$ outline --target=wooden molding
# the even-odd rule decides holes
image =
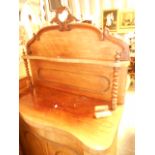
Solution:
[[[62,63],[68,63],[83,64],[95,64],[111,67],[126,67],[128,66],[130,62],[128,61],[121,62],[109,61],[94,60],[82,59],[75,59],[59,58],[54,58],[50,57],[52,58],[41,56],[34,56],[24,55],[21,57],[25,60],[36,60],[53,62]]]

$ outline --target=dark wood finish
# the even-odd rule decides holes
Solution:
[[[23,77],[25,78],[21,78],[19,81],[19,92],[20,96],[29,91],[30,91],[30,81],[28,77]]]

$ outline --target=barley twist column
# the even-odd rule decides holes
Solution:
[[[113,78],[112,93],[112,107],[111,105],[112,110],[115,110],[117,108],[118,96],[118,83],[119,77],[120,63],[120,53],[116,52],[115,59],[115,66],[113,68]]]
[[[32,83],[29,69],[28,61],[25,57],[24,59],[24,63],[26,71],[26,73],[30,83],[28,84],[30,84],[30,88],[32,88]],[[23,52],[23,56],[25,56],[26,55],[24,51]]]

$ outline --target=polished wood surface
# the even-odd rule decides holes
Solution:
[[[123,42],[122,40],[115,38],[109,34],[103,33],[100,30],[93,26],[89,24],[80,23],[76,23],[74,24],[70,24],[71,30],[69,31],[59,31],[59,26],[56,25],[44,27],[28,42],[27,47],[28,53],[32,55],[38,56],[55,57],[66,58],[70,58],[100,60],[115,60],[115,56],[116,52],[120,52],[121,58],[119,59],[123,61],[129,59],[129,50],[128,45]]]
[[[113,112],[111,116],[103,118],[97,119],[94,118],[94,109],[96,105],[103,105],[103,101],[81,96],[75,95],[52,89],[40,87],[36,87],[30,94],[30,92],[20,97],[20,114],[21,118],[29,127],[28,134],[30,131],[30,138],[31,143],[34,143],[33,139],[34,136],[31,133],[36,135],[43,140],[39,140],[44,144],[37,144],[40,145],[45,145],[47,141],[52,142],[58,143],[62,145],[70,147],[74,150],[83,154],[82,152],[89,152],[88,154],[95,154],[99,155],[110,151],[115,148],[111,147],[113,143],[115,135],[116,136],[119,123],[122,112],[122,106],[120,106]],[[24,133],[27,135],[21,135],[24,136],[28,135],[26,131]],[[35,147],[35,144],[31,144],[33,145],[31,147]],[[40,151],[37,149],[36,151],[42,152],[44,150]],[[23,127],[21,127],[21,130],[24,130]],[[25,140],[25,137],[21,138]],[[25,145],[30,145],[29,143]],[[34,152],[34,148],[32,148]],[[41,154],[44,155],[45,153]]]
[[[70,24],[71,31],[59,31],[59,26],[49,26],[42,29],[35,35],[33,39],[28,42],[27,47],[27,55],[23,56],[24,60],[29,60],[31,65],[32,79],[33,85],[39,85],[46,86],[57,89],[80,95],[84,95],[88,97],[92,97],[106,101],[111,109],[116,109],[117,105],[125,103],[124,102],[125,87],[126,83],[127,70],[129,63],[129,53],[127,45],[120,40],[113,37],[105,33],[101,33],[101,31],[89,24]]]
[[[28,92],[26,91],[20,95],[20,137],[22,146],[25,154],[28,155],[107,155],[116,155],[117,132],[122,112],[124,100],[126,83],[126,79],[129,61],[129,50],[127,45],[122,41],[111,36],[105,30],[103,33],[93,25],[81,23],[68,24],[66,25],[53,25],[42,28],[27,44],[27,50],[23,57],[25,62],[27,74],[30,86]],[[102,106],[107,105],[109,110],[113,110],[111,116],[95,119],[95,112],[96,106]]]

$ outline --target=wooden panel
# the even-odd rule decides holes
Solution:
[[[36,135],[36,133],[31,130],[31,127],[22,120],[20,116],[20,141],[22,145],[23,150],[23,154],[26,155],[47,155],[46,147],[46,143],[44,142],[47,142],[43,140],[40,136]]]
[[[115,109],[117,104],[121,104],[124,103],[124,99],[126,80],[127,65],[123,65],[128,62],[129,56],[129,49],[127,45],[122,41],[111,36],[105,32],[103,33],[95,27],[89,24],[70,24],[71,31],[59,31],[59,26],[49,26],[42,29],[28,42],[27,47],[28,56],[24,59],[29,59],[31,64],[32,77],[34,85],[47,86],[72,93],[83,95],[94,98],[101,99],[107,102],[111,107],[111,109]]]
[[[19,81],[19,94],[21,95],[25,93],[27,91],[29,91],[30,86],[30,82],[28,77],[23,77],[25,78],[21,78]]]
[[[24,155],[83,155],[83,152],[81,152],[82,148],[74,147],[73,148],[72,143],[69,147],[66,140],[66,143],[64,144],[54,142],[49,138],[42,136],[36,132],[38,130],[32,126],[28,124],[20,117],[20,140],[23,147],[24,152]],[[56,133],[54,133],[56,137],[57,136],[60,139],[59,137],[60,135]],[[42,132],[44,132],[43,129]],[[63,138],[62,136],[61,138]]]
[[[112,83],[111,81],[113,76],[113,72],[112,68],[108,67],[105,67],[105,65],[88,64],[74,63],[52,63],[44,61],[33,60],[31,63],[33,74],[33,79],[34,85],[42,85],[72,93],[77,93],[75,94],[83,95],[100,99],[110,102],[111,100],[111,93]]]
[[[108,62],[106,66],[103,62],[103,64],[91,64],[83,63],[85,64],[79,63],[58,63],[54,62],[52,63],[47,61],[35,60],[31,60],[31,66],[33,78],[33,81],[34,85],[41,85],[50,87],[69,92],[83,95],[100,99],[107,101],[111,101],[111,94],[113,78],[113,67],[112,69],[113,64],[112,62]],[[121,62],[120,65],[120,70],[118,76],[119,76],[118,85],[118,104],[123,104],[124,102],[125,89],[126,83],[127,71],[127,67],[128,63],[127,62],[125,63]]]
[[[121,58],[119,59],[123,60],[127,60],[129,59],[128,50],[124,51],[124,48],[126,48],[126,44],[124,44],[121,40],[108,36],[107,39],[105,34],[103,38],[103,35],[100,30],[89,24],[73,24],[69,26],[71,26],[71,30],[69,31],[63,31],[63,32],[58,30],[58,26],[52,26],[46,27],[40,30],[37,34],[27,45],[28,52],[32,55],[51,57],[72,58],[86,59],[99,60],[115,60],[115,55],[117,51],[120,51]]]
[[[58,83],[63,85],[66,86],[66,90],[68,86],[77,89],[84,91],[86,91],[94,93],[100,93],[102,94],[108,90],[110,86],[110,82],[108,78],[109,77],[103,76],[96,76],[89,73],[81,73],[77,71],[78,72],[68,72],[64,70],[48,69],[40,68],[38,72],[38,78],[42,80],[49,81],[54,83]]]
[[[74,150],[72,150],[68,147],[58,144],[54,143],[49,141],[48,143],[47,141],[47,146],[48,154],[51,155],[79,155],[81,154],[77,154]]]
[[[19,80],[19,90],[26,89],[28,86],[28,79],[29,78],[25,77]]]
[[[25,132],[25,137],[27,143],[28,143],[27,147],[28,145],[27,149],[28,155],[43,155],[47,152],[44,151],[46,151],[44,147],[42,145],[41,140],[38,139],[40,138],[38,138],[33,134],[29,132],[27,132],[26,134]]]

